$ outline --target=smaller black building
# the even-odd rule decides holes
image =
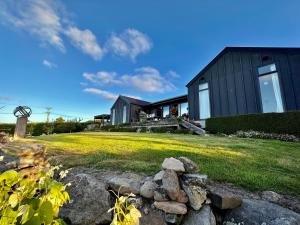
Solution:
[[[199,74],[187,84],[188,91],[189,113],[190,120],[199,121],[205,121],[206,118],[258,113],[291,111],[300,109],[300,48],[273,48],[241,47],[227,47],[214,58]]]
[[[139,122],[139,115],[141,111],[146,113],[148,119],[158,120],[164,118],[172,116],[176,117],[181,116],[188,113],[187,95],[180,96],[151,103],[146,101],[141,100],[125,96],[120,95],[116,101],[111,108],[111,124],[114,125],[135,122]]]

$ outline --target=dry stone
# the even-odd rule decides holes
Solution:
[[[158,209],[162,210],[167,213],[174,214],[180,214],[182,215],[187,213],[187,208],[185,204],[176,202],[175,201],[161,202],[156,202],[155,200],[154,205],[157,209]]]
[[[202,206],[206,200],[207,198],[207,194],[206,190],[198,186],[190,185],[183,184],[183,188],[188,197],[189,203],[191,207],[195,210],[199,210]]]
[[[141,186],[140,191],[140,195],[146,198],[153,198],[154,196],[154,192],[157,187],[157,184],[152,181],[147,181]]]
[[[132,193],[135,194],[139,194],[140,192],[140,183],[142,179],[142,177],[138,175],[132,174],[129,175],[131,176],[121,176],[123,175],[113,177],[113,178],[108,181],[109,187],[115,191],[117,194],[118,192],[123,195]]]
[[[163,183],[163,187],[167,192],[167,193],[171,200],[172,200],[176,201],[178,197],[180,194],[180,187],[178,178],[176,172],[172,170],[166,170],[163,176],[162,183]]]
[[[165,171],[163,170],[159,172],[154,176],[153,180],[155,180],[153,181],[160,185],[162,184],[162,179]]]
[[[181,157],[177,158],[184,164],[185,171],[189,173],[199,172],[198,171],[199,169],[197,164],[191,160],[186,157]]]
[[[183,224],[181,225],[216,225],[216,220],[214,215],[210,207],[211,206],[205,205],[200,211],[196,211],[190,210],[188,213],[184,218]]]
[[[183,174],[181,177],[182,182],[183,182],[188,185],[193,185],[198,186],[205,187],[208,179],[207,175],[201,174]]]
[[[218,190],[210,190],[209,196],[214,206],[220,209],[232,209],[237,207],[241,205],[242,201],[243,200],[239,197],[225,191]]]
[[[161,188],[157,188],[154,192],[154,200],[157,201],[167,201],[169,200],[168,195],[165,189],[164,189],[160,187]]]
[[[176,159],[172,157],[170,158],[165,158],[165,159],[162,164],[162,168],[168,170],[173,170],[177,172],[185,172],[184,165],[182,162],[177,159]]]

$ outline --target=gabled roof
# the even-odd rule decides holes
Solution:
[[[182,96],[177,96],[172,98],[166,99],[151,103],[148,105],[146,106],[156,106],[170,103],[187,101],[188,97],[187,99],[187,95],[180,95]]]
[[[150,102],[145,101],[138,99],[126,96],[124,96],[120,95],[120,99],[121,98],[127,102],[129,104],[133,104],[143,106],[150,104]]]
[[[285,52],[287,53],[300,52],[300,48],[296,47],[293,48],[289,47],[225,47],[214,59],[197,74],[186,86],[187,87],[188,87],[196,80],[202,75],[213,65],[226,53],[235,51],[242,52]]]

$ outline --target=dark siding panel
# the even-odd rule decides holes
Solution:
[[[253,53],[252,52],[251,56],[252,74],[253,82],[256,95],[254,96],[256,104],[256,112],[258,113],[262,112],[262,107],[259,83],[258,72],[258,68],[262,66],[262,58],[261,54]],[[267,63],[269,64],[273,63],[271,62],[273,61],[269,62]]]
[[[235,115],[238,113],[237,108],[236,91],[235,86],[235,82],[233,68],[232,59],[232,55],[231,53],[227,53],[225,58],[226,70],[226,74],[227,80],[226,78],[227,84],[228,97],[229,111],[229,115]]]
[[[289,55],[289,63],[291,71],[291,76],[293,84],[293,87],[295,95],[295,99],[296,107],[295,109],[300,110],[300,54],[296,55]]]
[[[191,85],[188,89],[188,96],[189,112],[189,118],[192,120],[196,120],[195,115],[195,107],[194,92],[194,87],[195,83],[192,84],[194,85]]]
[[[241,56],[242,71],[243,75],[243,80],[244,84],[246,101],[247,107],[247,112],[248,114],[255,113],[257,112],[256,95],[255,87],[253,78],[252,74],[253,72],[251,64],[251,54],[247,53],[242,53]]]
[[[228,94],[227,85],[226,72],[225,70],[226,66],[224,62],[224,56],[218,61],[217,65],[219,82],[220,95],[221,105],[221,115],[224,116],[228,116],[229,114]]]
[[[245,114],[247,113],[246,98],[245,93],[244,80],[242,70],[240,54],[238,53],[233,53],[233,67],[235,78],[235,82],[236,94],[237,102],[238,114]]]
[[[275,55],[275,61],[278,66],[279,75],[282,98],[285,106],[285,110],[288,111],[292,110],[296,108],[296,104],[293,85],[292,80],[288,59],[286,54]]]
[[[217,117],[222,115],[221,112],[220,92],[218,75],[216,66],[213,66],[210,71],[211,71],[211,77],[212,77],[210,85],[211,86],[210,90],[212,97],[211,105],[213,105],[212,109],[213,108],[214,109],[212,113],[213,118],[214,117]]]

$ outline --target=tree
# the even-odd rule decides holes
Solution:
[[[62,117],[58,117],[57,119],[56,117],[55,123],[60,124],[64,123],[65,121]]]

